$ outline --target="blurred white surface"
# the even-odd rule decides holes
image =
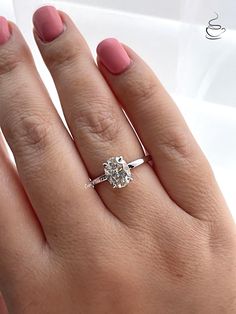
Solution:
[[[11,0],[2,0],[4,1],[0,1],[0,16],[4,16],[9,19],[14,21],[15,19],[15,17],[13,5],[13,1]]]
[[[203,10],[198,11],[200,0],[195,2],[190,15],[186,15],[187,9],[191,4],[189,0],[161,1],[148,0],[144,1],[124,0],[117,2],[93,0],[70,1],[66,2],[58,0],[49,2],[58,8],[62,9],[71,15],[86,38],[94,54],[96,46],[101,40],[107,37],[115,37],[131,46],[145,59],[158,75],[167,88],[171,92],[203,150],[208,157],[234,217],[236,218],[236,194],[235,189],[236,167],[236,96],[235,83],[236,61],[236,45],[235,24],[228,7],[234,2],[230,0],[223,3],[226,5],[222,8],[222,1],[208,1]],[[29,2],[25,0],[15,0],[15,5],[17,22],[24,34],[33,52],[38,68],[59,112],[61,112],[57,95],[52,81],[40,57],[32,36],[32,14],[35,9],[49,1],[33,0]],[[214,14],[213,2],[220,9],[223,16],[221,22],[229,28],[222,39],[218,41],[208,41],[205,37],[203,21],[208,21]],[[13,17],[11,0],[0,3],[1,13],[9,18]],[[194,17],[192,25],[190,17]]]

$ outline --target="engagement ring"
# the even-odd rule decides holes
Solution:
[[[93,180],[90,179],[90,182],[85,186],[88,187],[93,187],[97,184],[102,182],[107,181],[114,187],[112,188],[122,188],[128,185],[133,179],[132,175],[131,170],[132,169],[142,164],[151,160],[151,156],[147,155],[142,158],[135,160],[131,162],[127,163],[122,156],[114,157],[109,158],[104,164],[103,162],[104,170],[104,174],[98,177]]]

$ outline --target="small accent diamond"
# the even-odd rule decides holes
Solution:
[[[122,156],[118,156],[120,157],[111,157],[107,162],[103,164],[104,166],[104,171],[108,181],[113,187],[114,188],[122,188],[126,186],[129,182],[133,180],[131,172],[129,167],[125,160],[124,160]]]

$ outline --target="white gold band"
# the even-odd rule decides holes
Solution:
[[[105,181],[109,181],[113,186],[115,188],[121,188],[126,186],[129,182],[133,180],[130,170],[135,168],[151,160],[152,159],[150,155],[147,155],[143,157],[128,163],[126,163],[122,156],[110,158],[107,162],[103,164],[104,166],[104,174],[92,180],[90,178],[90,182],[85,186],[88,187],[93,187],[97,184],[101,183]]]

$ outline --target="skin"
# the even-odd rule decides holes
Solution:
[[[66,26],[65,31],[51,43],[43,43],[35,33],[35,38],[43,58],[55,82],[66,120],[73,138],[69,134],[56,111],[36,70],[30,51],[16,26],[11,24],[12,35],[9,41],[0,47],[0,124],[4,135],[15,157],[17,169],[12,165],[1,141],[0,162],[0,287],[10,314],[41,314],[110,313],[149,314],[236,313],[236,230],[234,222],[216,182],[209,164],[189,130],[174,102],[151,70],[134,51],[124,45],[132,61],[128,69],[119,75],[113,75],[98,61],[98,67],[93,59],[85,40],[67,15],[61,12],[61,16]],[[121,108],[125,110],[143,144],[154,160],[133,170],[134,181],[123,189],[112,189],[108,182],[102,183],[94,189],[84,189],[89,177],[94,178],[103,172],[102,163],[111,156],[123,155],[126,160],[134,160],[143,155],[143,149]],[[0,313],[6,313],[4,302],[0,296]]]

